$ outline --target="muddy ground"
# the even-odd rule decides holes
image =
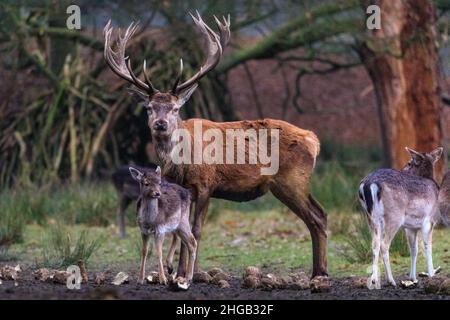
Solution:
[[[213,284],[195,283],[186,292],[175,292],[162,285],[148,284],[138,285],[136,281],[136,273],[130,272],[130,283],[118,286],[110,284],[117,270],[112,270],[106,274],[107,282],[102,285],[96,285],[93,280],[93,275],[89,274],[90,278],[88,284],[83,284],[80,290],[71,290],[62,284],[41,282],[35,279],[31,268],[24,268],[16,285],[13,280],[4,280],[0,287],[0,299],[4,300],[15,299],[145,299],[191,299],[195,300],[218,299],[264,299],[272,300],[281,299],[303,299],[307,300],[316,299],[390,299],[417,299],[450,300],[450,295],[431,293],[425,292],[429,290],[428,279],[422,277],[417,287],[408,289],[393,288],[384,283],[382,290],[370,290],[361,286],[356,277],[336,278],[331,278],[331,288],[329,292],[313,293],[309,289],[299,290],[278,289],[269,291],[258,289],[248,289],[242,288],[242,277],[237,275],[231,275],[230,288],[223,289]],[[450,279],[448,275],[437,275],[437,283]],[[397,279],[398,283],[407,277]]]

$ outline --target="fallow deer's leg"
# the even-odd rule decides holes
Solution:
[[[173,236],[172,241],[169,251],[169,252],[166,258],[166,265],[169,274],[172,274],[173,270],[173,260],[176,249],[178,237],[174,232]]]
[[[416,269],[417,262],[418,248],[418,239],[417,230],[405,229],[405,231],[408,243],[411,259],[410,274],[410,278],[413,282],[417,282]]]
[[[143,284],[144,283],[145,275],[145,269],[148,252],[149,246],[149,235],[143,234],[141,234],[142,240],[141,259],[140,269],[139,276],[139,283]]]
[[[426,256],[427,263],[428,275],[430,277],[434,276],[435,271],[433,266],[432,255],[432,235],[433,227],[431,223],[430,222],[426,222],[422,227],[422,233],[424,248],[424,252]]]
[[[117,217],[118,235],[121,239],[126,237],[125,226],[125,216],[126,210],[131,200],[127,197],[125,196],[121,196],[119,202],[119,207],[117,213]]]
[[[163,233],[155,232],[155,248],[156,254],[158,261],[159,276],[159,280],[160,284],[167,285],[167,279],[164,272],[163,257],[162,250],[164,238],[164,234]]]
[[[392,286],[396,287],[396,283],[393,277],[391,268],[390,263],[389,255],[389,251],[392,240],[397,232],[400,226],[397,224],[390,223],[390,224],[385,225],[381,243],[381,251],[382,257],[385,267],[388,279],[388,281]]]
[[[312,277],[319,276],[327,276],[327,215],[318,203],[309,193],[306,186],[300,184],[294,181],[289,177],[279,177],[275,184],[272,185],[270,190],[276,197],[293,211],[298,217],[304,221],[310,232],[312,241],[313,255],[313,268]],[[295,174],[290,176],[295,178]]]
[[[209,201],[209,193],[199,193],[196,201],[194,207],[194,222],[192,227],[192,231],[197,243],[196,255],[196,259],[194,267],[194,272],[198,272],[198,252],[199,242],[201,235],[202,222],[204,219],[203,214],[206,215],[208,207]],[[177,276],[182,276],[183,278],[186,274],[186,268],[187,248],[183,242],[180,251],[180,258],[177,272]]]
[[[197,242],[196,241],[190,229],[189,224],[186,225],[188,226],[184,226],[180,228],[179,233],[178,233],[181,239],[181,240],[186,246],[188,248],[189,256],[187,269],[186,278],[189,281],[191,281],[193,277],[194,269],[194,265],[196,257]]]
[[[381,234],[382,232],[380,224],[374,224],[370,223],[372,242],[373,264],[372,268],[373,272],[370,278],[369,289],[381,289],[381,284],[379,272],[379,257],[381,245]]]

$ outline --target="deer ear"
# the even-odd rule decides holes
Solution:
[[[129,170],[131,175],[136,181],[140,181],[142,179],[143,175],[143,173],[137,169],[133,167],[129,167]]]
[[[198,86],[196,83],[182,91],[178,94],[178,103],[180,107],[186,103],[189,99]]]
[[[433,159],[433,163],[437,162],[441,157],[443,153],[443,147],[440,147],[436,149],[429,153],[429,154],[432,158]]]
[[[407,147],[405,147],[406,151],[410,154],[411,158],[415,160],[422,160],[424,159],[424,155],[414,150]]]
[[[148,103],[149,101],[149,95],[134,88],[128,88],[127,90],[132,99],[135,103],[139,103],[141,102]]]
[[[162,173],[161,172],[161,170],[160,166],[157,166],[156,170],[154,171],[158,174]]]

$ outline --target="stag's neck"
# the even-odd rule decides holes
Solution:
[[[171,158],[171,153],[173,148],[175,144],[172,142],[171,137],[164,137],[153,135],[152,137],[155,142],[154,146],[156,155],[161,164],[163,171],[163,175],[169,179],[181,184],[183,180],[183,164],[174,164]],[[183,121],[178,118],[177,127],[179,129],[185,128]]]

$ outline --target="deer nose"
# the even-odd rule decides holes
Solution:
[[[161,196],[160,192],[156,191],[153,192],[153,197],[158,198]]]
[[[167,120],[159,119],[154,122],[153,129],[159,131],[166,131],[168,126]]]

